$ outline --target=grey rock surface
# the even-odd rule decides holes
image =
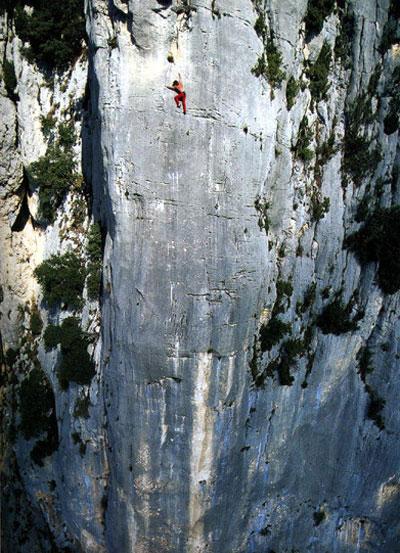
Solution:
[[[399,294],[383,294],[376,281],[376,265],[361,267],[342,241],[360,226],[354,215],[370,181],[342,186],[343,153],[341,147],[350,102],[364,92],[377,65],[383,66],[376,91],[374,122],[368,127],[373,146],[381,145],[382,157],[371,180],[382,183],[380,202],[385,207],[399,203],[399,132],[387,136],[383,131],[389,81],[400,60],[398,44],[381,56],[379,45],[388,14],[389,0],[354,1],[355,33],[349,68],[334,59],[329,72],[330,87],[327,98],[314,106],[304,70],[305,59],[316,61],[325,39],[333,48],[341,27],[337,13],[329,15],[320,34],[306,44],[303,20],[307,2],[267,0],[263,11],[283,60],[286,78],[273,92],[269,82],[250,73],[264,47],[254,29],[259,3],[248,0],[192,0],[189,13],[178,13],[185,2],[150,0],[144,2],[92,0],[87,2],[90,105],[81,122],[83,143],[76,145],[78,157],[82,151],[82,170],[93,189],[93,213],[106,231],[101,306],[101,336],[93,347],[97,375],[85,391],[91,402],[89,418],[77,420],[72,413],[82,387],[75,385],[62,392],[55,373],[57,354],[39,347],[38,356],[54,388],[60,439],[59,449],[39,468],[28,458],[31,445],[19,437],[14,448],[27,495],[41,512],[58,547],[74,551],[112,553],[290,553],[395,553],[400,533],[399,367]],[[42,154],[29,113],[45,114],[53,103],[66,101],[59,85],[55,97],[37,101],[38,74],[21,58],[15,43],[20,95],[16,113],[21,118],[19,154],[25,164]],[[258,332],[271,319],[281,281],[290,281],[292,288],[280,318],[291,325],[287,338],[310,341],[290,369],[293,384],[283,386],[273,364],[282,356],[281,342],[262,354]],[[339,335],[323,334],[314,321],[336,293],[360,315],[356,329]],[[334,133],[336,149],[316,177],[315,158],[307,165],[293,153],[304,114],[313,130],[312,151]],[[84,237],[71,234],[63,241],[61,217],[45,231],[30,230],[42,246],[25,238],[21,242],[40,260]],[[165,88],[180,72],[187,92],[188,114],[176,109],[172,92]],[[367,415],[370,398],[365,383],[385,400],[382,430]],[[69,94],[84,95],[87,65],[82,61],[72,70]],[[286,83],[291,74],[304,83],[290,112],[286,103]],[[312,216],[312,198],[329,198],[329,210],[316,222]],[[374,369],[363,381],[360,375],[360,353],[368,346]],[[98,310],[86,301],[82,319],[85,328],[94,328]],[[83,457],[70,437],[78,431],[88,445]],[[0,107],[13,122],[16,116],[6,99]],[[6,167],[8,190],[19,169]],[[9,131],[0,135],[5,150],[15,136]],[[22,297],[40,294],[34,279]],[[303,309],[307,293],[314,284],[315,298]],[[42,305],[44,317],[61,321],[65,313],[47,314]],[[49,489],[48,481],[56,481],[56,492]]]

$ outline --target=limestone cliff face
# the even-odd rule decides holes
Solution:
[[[2,97],[2,146],[9,162],[2,161],[3,312],[1,323],[4,350],[17,347],[27,328],[16,305],[36,299],[45,323],[61,322],[68,313],[48,310],[32,271],[43,259],[84,243],[90,217],[100,221],[105,235],[101,305],[85,300],[80,321],[96,337],[89,350],[97,366],[91,385],[71,384],[66,392],[57,380],[58,353],[45,351],[42,336],[33,338],[34,348],[54,390],[59,439],[58,449],[39,466],[28,456],[34,443],[19,435],[7,451],[18,469],[25,500],[49,538],[34,537],[20,551],[60,550],[115,553],[188,552],[242,553],[287,552],[395,552],[398,540],[399,476],[399,293],[383,293],[375,264],[360,265],[344,240],[362,225],[361,210],[398,205],[399,131],[385,132],[399,59],[396,41],[381,49],[392,7],[388,0],[340,2],[311,37],[304,28],[307,0],[266,1],[226,0],[115,2],[92,0],[87,3],[88,64],[83,56],[68,73],[45,89],[42,74],[22,58],[18,37],[2,42],[7,56],[15,59],[19,100]],[[45,152],[39,119],[55,108],[55,117],[63,118],[72,98],[82,98],[91,97],[75,110],[75,128],[83,131],[73,150],[93,195],[80,228],[68,226],[75,199],[71,191],[55,221],[44,230],[35,225],[35,189],[28,194],[30,215],[26,224],[12,228],[22,200],[23,169]],[[180,72],[185,83],[188,105],[186,116],[174,106],[173,93],[165,88]],[[369,148],[366,158],[349,144],[355,121]],[[16,364],[19,382],[30,367],[23,344]],[[91,401],[87,417],[76,417],[76,402],[83,395]],[[321,316],[331,304],[340,305],[327,327]],[[269,69],[254,71],[261,58]],[[333,56],[324,65],[321,51]]]

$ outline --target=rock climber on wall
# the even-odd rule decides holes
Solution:
[[[186,113],[186,94],[184,90],[182,79],[180,74],[178,72],[179,81],[175,80],[173,81],[172,86],[167,86],[168,89],[178,93],[177,94],[174,98],[177,108],[181,107],[180,106],[180,102],[182,102],[183,112],[185,115]]]

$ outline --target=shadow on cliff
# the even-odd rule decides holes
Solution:
[[[101,116],[99,112],[99,97],[100,85],[94,70],[91,51],[89,57],[88,80],[86,95],[85,115],[82,127],[82,168],[84,177],[90,189],[91,201],[91,210],[95,220],[100,222],[104,233],[109,233],[112,239],[114,239],[115,233],[115,217],[113,211],[111,198],[108,192],[108,182],[107,173],[104,164],[101,140],[102,134],[102,123]]]

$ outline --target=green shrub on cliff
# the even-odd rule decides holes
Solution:
[[[16,100],[17,96],[15,93],[15,89],[17,85],[17,81],[15,71],[14,62],[10,61],[5,58],[3,62],[2,69],[2,75],[7,95],[11,100]]]
[[[35,269],[34,274],[41,286],[44,299],[50,307],[63,303],[72,308],[77,308],[81,305],[82,295],[86,273],[81,260],[74,252],[68,252],[62,255],[54,255],[43,262]]]
[[[360,186],[363,180],[373,175],[382,157],[379,145],[372,150],[371,145],[372,141],[363,128],[371,124],[374,118],[371,107],[371,98],[364,93],[358,96],[348,107],[345,113],[345,133],[343,142],[344,148],[344,153],[342,169],[345,176],[350,174],[356,186]]]
[[[357,322],[350,319],[350,307],[343,304],[340,299],[335,299],[332,303],[328,304],[317,318],[317,324],[324,334],[330,334],[339,335],[357,329]]]
[[[257,20],[255,25],[255,29],[258,35],[263,40],[264,50],[258,59],[256,64],[250,71],[257,77],[263,77],[268,81],[272,88],[279,88],[286,75],[282,68],[282,56],[276,46],[273,33],[268,34],[264,16],[260,15]]]
[[[322,29],[325,20],[332,12],[334,8],[335,2],[334,0],[308,0],[307,11],[304,19],[305,23],[307,37],[309,38],[320,33]]]
[[[292,76],[291,76],[287,82],[286,93],[287,109],[291,111],[291,109],[295,103],[295,100],[300,88],[298,81]]]
[[[43,339],[44,337],[45,351],[49,351],[54,348],[60,343],[61,339],[61,330],[59,325],[49,324],[46,328],[44,332]]]
[[[95,373],[94,365],[87,350],[89,343],[89,338],[82,330],[80,326],[79,321],[76,317],[69,317],[64,320],[60,326],[49,325],[50,330],[45,330],[45,343],[47,351],[61,344],[61,360],[57,369],[57,375],[62,389],[67,389],[70,382],[74,382],[80,384],[90,384],[91,380]]]
[[[302,160],[305,164],[312,159],[314,155],[313,151],[309,147],[313,138],[313,132],[309,125],[308,119],[305,114],[300,123],[299,130],[297,138],[296,146],[292,150],[297,158]]]
[[[64,198],[67,192],[71,187],[75,181],[76,177],[75,170],[75,164],[71,151],[66,151],[57,144],[48,146],[47,153],[37,161],[32,163],[28,169],[28,175],[33,185],[39,187],[39,218],[48,223],[53,223],[55,219],[57,210]]]
[[[20,429],[25,439],[42,438],[36,443],[31,452],[31,457],[35,463],[42,465],[43,458],[52,454],[58,448],[58,433],[53,390],[47,376],[38,364],[25,378],[21,384],[19,394],[20,424]]]
[[[400,206],[388,208],[379,208],[369,215],[364,224],[359,231],[349,236],[345,243],[348,248],[355,253],[358,260],[362,265],[373,262],[378,263],[378,283],[380,287],[385,293],[392,294],[396,292],[400,289]]]
[[[53,223],[56,217],[57,211],[66,195],[69,190],[79,184],[80,180],[77,172],[72,149],[76,139],[74,127],[72,123],[60,123],[57,128],[58,134],[58,139],[54,142],[55,126],[55,122],[53,117],[50,113],[47,117],[42,118],[42,131],[46,139],[52,139],[47,148],[45,155],[29,165],[27,172],[29,179],[33,186],[38,188],[39,202],[38,217],[43,224]]]
[[[331,61],[332,59],[332,53],[331,48],[325,40],[316,61],[307,68],[307,75],[310,81],[309,87],[313,100],[317,102],[317,103],[322,100],[326,100],[328,91],[330,86],[328,79]]]
[[[31,311],[30,318],[30,327],[32,335],[36,336],[40,335],[43,327],[43,322],[40,313],[36,304],[33,304]]]
[[[83,0],[55,0],[51,2],[44,0],[32,0],[28,3],[33,8],[31,14],[26,11],[21,3],[16,4],[14,15],[16,32],[23,42],[29,43],[29,47],[25,48],[25,54],[29,60],[50,68],[64,69],[78,57],[81,51],[85,33],[84,5]]]

